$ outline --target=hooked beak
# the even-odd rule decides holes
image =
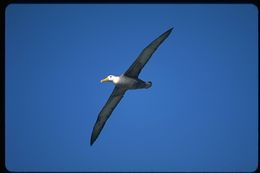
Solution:
[[[100,81],[101,83],[106,82],[110,81],[109,80],[109,78],[107,77],[105,78]]]

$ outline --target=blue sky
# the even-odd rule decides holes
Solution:
[[[126,5],[64,4],[13,4],[6,7],[5,26],[5,159],[6,168],[11,171],[214,171],[254,171],[258,165],[258,10],[253,4],[214,4],[210,5],[196,4],[153,4]],[[90,147],[90,136],[98,114],[112,92],[113,83],[100,84],[99,80],[110,74],[118,75],[125,72],[142,50],[153,40],[171,27],[175,28],[166,41],[158,48],[139,76],[142,80],[150,80],[154,83],[150,89],[128,91],[111,116],[94,145]]]

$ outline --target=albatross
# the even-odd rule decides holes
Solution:
[[[164,40],[169,36],[172,31],[173,28],[171,28],[165,32],[153,41],[145,48],[143,50],[141,53],[129,68],[121,75],[120,76],[110,75],[100,81],[101,83],[106,82],[112,82],[115,86],[112,92],[112,93],[104,106],[100,112],[97,118],[95,125],[94,125],[90,141],[90,145],[91,145],[95,142],[103,128],[106,122],[112,113],[115,108],[123,97],[126,91],[130,89],[146,89],[151,87],[152,86],[152,82],[151,81],[147,81],[147,82],[140,79],[138,77],[141,71],[147,62],[148,62],[152,55]]]

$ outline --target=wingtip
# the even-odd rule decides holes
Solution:
[[[170,32],[175,28],[173,27],[168,30]]]
[[[170,35],[170,34],[174,28],[175,27],[173,27],[169,29],[164,33],[162,33],[168,35],[166,36]]]
[[[90,146],[92,146],[95,141],[94,137],[93,139],[93,133],[91,136],[90,142]]]
[[[90,142],[90,146],[92,146],[94,142],[92,139]]]

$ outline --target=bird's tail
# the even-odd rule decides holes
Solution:
[[[152,82],[151,81],[147,81],[149,82],[146,82],[146,87],[144,88],[150,88],[152,86]]]

